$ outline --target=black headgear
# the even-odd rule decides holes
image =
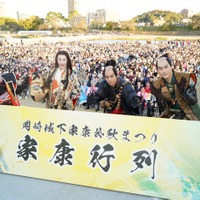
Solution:
[[[117,69],[115,68],[116,66],[116,61],[113,59],[111,59],[107,61],[105,65],[105,67],[103,71],[103,77],[105,77],[105,73],[106,67],[111,66],[112,66],[112,69],[115,75],[117,76]]]
[[[156,68],[158,68],[158,59],[160,58],[164,58],[162,57],[166,58],[166,59],[170,66],[172,66],[172,62],[171,58],[170,58],[168,53],[167,53],[163,55],[158,58],[156,62]]]

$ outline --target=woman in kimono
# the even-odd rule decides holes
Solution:
[[[73,74],[71,60],[68,53],[67,52],[62,50],[63,51],[58,51],[55,57],[55,66],[56,67],[51,70],[50,69],[49,75],[46,81],[43,80],[40,76],[36,76],[36,78],[32,80],[31,85],[32,98],[36,101],[38,100],[41,101],[46,101],[46,108],[54,109],[69,110],[74,110],[76,105],[78,101],[80,91],[79,90],[79,84],[76,76]],[[40,97],[36,97],[38,96],[36,94],[35,96],[33,91],[38,88],[38,93],[40,93]],[[38,85],[39,87],[36,86]]]

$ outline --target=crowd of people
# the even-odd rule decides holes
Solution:
[[[59,80],[63,87],[67,90],[70,86],[69,81],[72,78],[67,78],[67,85],[62,84],[61,71],[57,73],[59,67],[58,60],[58,52],[68,52],[64,56],[65,64],[70,62],[70,66],[68,66],[69,72],[66,70],[63,81],[68,73],[67,77],[71,76],[77,80],[76,87],[76,91],[72,93],[80,96],[78,99],[73,96],[69,97],[79,106],[85,106],[86,110],[95,107],[97,112],[102,102],[95,100],[94,93],[98,92],[101,82],[106,79],[105,74],[108,60],[114,60],[116,63],[113,69],[115,75],[128,82],[132,86],[137,96],[141,99],[138,110],[138,113],[134,112],[134,114],[151,117],[156,115],[159,108],[157,102],[158,96],[152,93],[150,84],[156,81],[160,75],[157,61],[159,57],[167,53],[173,63],[173,69],[177,72],[187,72],[195,74],[196,77],[200,76],[200,41],[197,40],[193,41],[179,40],[181,41],[114,41],[110,42],[104,41],[93,41],[89,42],[85,41],[59,42],[48,42],[40,41],[33,43],[27,43],[22,41],[19,43],[10,43],[6,40],[1,42],[0,51],[0,74],[4,74],[10,72],[15,74],[18,86],[18,98],[22,97],[27,98],[30,91],[30,84],[42,77],[42,81],[46,82],[46,84],[41,84],[44,90],[41,94],[50,98],[45,100],[48,108],[53,108],[64,107],[58,103],[63,95],[65,100],[66,94],[61,94],[56,100],[55,96],[60,92],[53,92],[53,78]],[[55,99],[52,105],[50,99]],[[68,55],[70,59],[65,60]],[[113,66],[111,63],[109,66]]]

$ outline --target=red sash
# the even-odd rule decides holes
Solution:
[[[120,107],[119,109],[115,109],[110,113],[115,114],[123,114],[123,111]]]

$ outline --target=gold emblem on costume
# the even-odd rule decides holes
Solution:
[[[42,87],[44,84],[44,82],[41,77],[37,78],[34,81],[33,79],[30,85],[30,93],[31,97],[34,101],[39,102],[43,101],[45,97],[45,93],[42,88]]]
[[[167,100],[167,101],[171,101],[172,97],[171,99],[171,94],[167,92],[163,92],[163,98]]]

